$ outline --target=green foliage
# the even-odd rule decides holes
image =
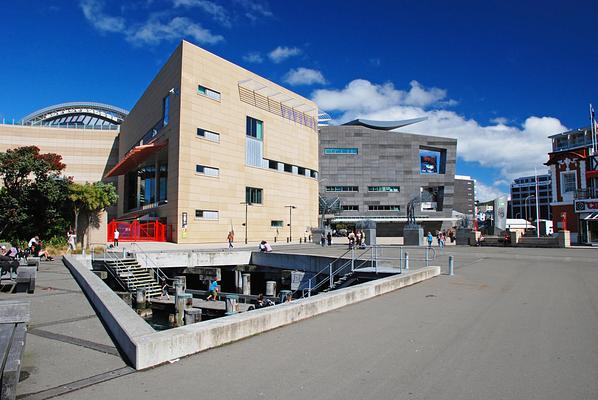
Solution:
[[[60,155],[51,153],[41,154],[39,148],[32,146],[27,146],[8,150],[4,153],[0,153],[0,176],[3,186],[0,190],[0,234],[5,237],[24,240],[35,235],[46,237],[64,235],[68,222],[66,216],[68,212],[68,187],[71,183],[69,179],[60,176],[65,167]]]
[[[44,245],[53,247],[58,248],[63,247],[67,247],[68,245],[67,238],[63,235],[61,236],[56,236],[52,237],[44,242]]]
[[[106,208],[116,203],[118,198],[116,190],[112,184],[108,184],[101,182],[96,182],[92,184],[88,183],[83,184],[71,183],[69,187],[69,192],[68,197],[71,203],[75,222],[75,232],[78,232],[79,215],[81,211],[86,211],[88,220],[87,226],[91,225],[94,215]]]

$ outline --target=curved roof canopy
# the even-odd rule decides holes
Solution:
[[[387,131],[395,129],[409,125],[427,120],[427,117],[423,117],[419,118],[405,120],[391,121],[381,121],[362,119],[356,119],[343,124],[343,125],[356,126],[362,126],[367,127],[372,129],[383,130],[387,130]]]
[[[36,125],[58,127],[78,128],[101,129],[117,129],[129,112],[121,108],[106,104],[91,102],[69,102],[55,105],[38,110],[28,115],[23,118],[23,123],[27,125]]]

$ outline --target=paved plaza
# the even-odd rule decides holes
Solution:
[[[26,399],[150,399],[176,398],[267,399],[576,399],[598,398],[598,251],[590,248],[560,249],[474,248],[453,246],[444,250],[440,263],[451,253],[455,258],[455,276],[442,275],[431,280],[303,321],[145,371],[136,372],[126,365],[91,307],[66,268],[59,262],[41,264],[35,295],[0,295],[1,299],[23,297],[32,300],[32,316],[23,364],[23,379],[18,388],[19,398]],[[344,245],[325,248],[312,245],[292,245],[274,251],[337,255],[344,251]]]

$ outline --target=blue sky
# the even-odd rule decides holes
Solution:
[[[296,2],[255,0],[134,0],[123,2],[104,0],[41,1],[26,0],[1,3],[0,44],[3,56],[0,67],[3,94],[0,98],[0,118],[19,118],[36,109],[61,102],[83,100],[99,101],[130,109],[181,39],[186,39],[314,100],[340,122],[357,116],[384,119],[427,116],[429,120],[402,130],[455,137],[459,139],[457,173],[477,178],[481,198],[508,191],[508,182],[515,176],[541,170],[550,144],[546,136],[563,130],[588,125],[588,102],[598,103],[596,23],[598,7],[593,2],[415,1],[306,1]]]

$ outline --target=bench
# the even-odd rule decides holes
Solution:
[[[21,365],[21,360],[23,356],[26,338],[27,328],[27,324],[30,320],[30,304],[28,301],[16,300],[5,300],[0,302],[0,400],[14,400],[16,397],[16,387],[19,380]]]
[[[12,278],[9,274],[2,278],[0,276],[0,290],[3,292],[14,293],[12,292],[22,293],[26,292],[30,294],[34,293],[36,283],[37,271],[37,267],[35,266],[19,266],[17,270],[17,278]]]

